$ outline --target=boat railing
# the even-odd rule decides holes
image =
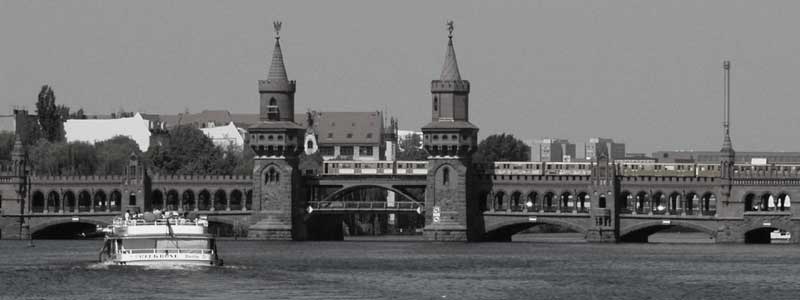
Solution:
[[[207,220],[198,219],[196,220],[180,218],[172,218],[170,219],[161,219],[153,221],[147,221],[143,219],[131,219],[127,220],[121,219],[115,219],[113,225],[116,226],[142,226],[163,225],[167,225],[168,222],[171,225],[185,225],[204,226],[207,224]]]
[[[188,254],[213,254],[213,249],[125,249],[120,251],[121,253],[126,254],[156,254],[167,253]]]

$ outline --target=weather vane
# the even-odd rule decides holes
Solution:
[[[447,24],[447,29],[449,32],[449,33],[448,37],[452,39],[454,27],[454,22],[452,20],[448,20],[446,24]]]
[[[280,32],[282,24],[282,22],[280,21],[274,21],[273,24],[276,37],[276,39],[279,39],[280,37]]]

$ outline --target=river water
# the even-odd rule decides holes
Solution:
[[[1,240],[0,245],[0,299],[738,299],[800,299],[800,247],[793,245],[646,244],[539,243],[535,242],[493,243],[437,243],[408,241],[280,242],[250,241],[219,241],[219,249],[226,266],[218,268],[154,268],[109,266],[96,263],[100,240],[37,240],[33,248],[27,247],[28,241]]]

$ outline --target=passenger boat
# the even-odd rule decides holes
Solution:
[[[770,233],[771,243],[789,243],[791,238],[791,236],[790,232],[779,230],[777,229],[771,232]]]
[[[222,260],[218,256],[214,237],[208,233],[208,220],[204,217],[178,217],[174,214],[145,213],[142,217],[125,218],[117,217],[112,224],[102,230],[106,233],[104,245],[99,254],[101,262],[119,265],[188,265],[217,266],[222,264]]]

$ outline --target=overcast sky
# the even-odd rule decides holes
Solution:
[[[41,84],[52,84],[59,103],[91,113],[108,113],[121,109],[155,113],[199,112],[204,109],[227,109],[233,112],[258,112],[257,80],[265,78],[273,46],[272,20],[283,20],[282,45],[289,78],[297,81],[296,110],[368,111],[381,109],[398,118],[403,129],[417,129],[430,120],[430,81],[439,77],[444,57],[447,37],[445,21],[455,20],[454,42],[462,78],[471,81],[471,122],[480,127],[480,136],[507,131],[521,138],[562,137],[580,143],[596,135],[626,142],[630,153],[677,149],[718,150],[722,143],[723,59],[732,59],[732,136],[735,149],[800,151],[800,40],[798,36],[800,1],[484,1],[478,2],[456,1],[322,1],[318,2],[290,1],[2,1],[0,8],[0,99],[4,113],[18,104],[32,109]]]

